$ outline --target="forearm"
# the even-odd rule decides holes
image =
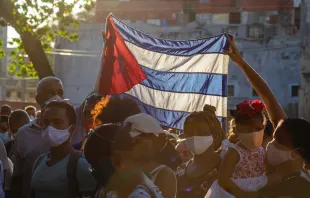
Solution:
[[[272,173],[267,176],[268,178],[267,184],[264,186],[268,186],[273,185],[280,181],[281,179],[281,177],[278,173],[274,172]]]
[[[239,197],[239,195],[244,193],[245,191],[243,190],[238,186],[234,183],[232,179],[228,179],[229,178],[225,179],[220,179],[218,180],[219,184],[224,190],[233,195],[236,197]]]
[[[271,120],[276,124],[279,120],[287,118],[287,116],[284,111],[283,109],[278,102],[272,91],[265,81],[246,61],[243,61],[238,64],[254,89],[258,94],[261,98],[265,104],[269,115]]]

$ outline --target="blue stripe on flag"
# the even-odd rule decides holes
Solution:
[[[226,90],[227,76],[228,75],[222,74],[198,73],[174,72],[164,72],[155,70],[142,66],[141,67],[147,76],[147,79],[139,83],[147,87],[158,90],[165,91],[183,93],[194,93],[208,95],[227,96]]]
[[[142,48],[156,52],[168,54],[172,55],[187,56],[191,56],[196,54],[219,53],[223,53],[223,49],[227,46],[227,40],[224,34],[212,37],[197,40],[181,41],[164,40],[164,39],[155,38],[149,35],[143,33],[125,24],[119,20],[113,17],[114,24],[123,38],[125,40]]]
[[[142,102],[138,99],[127,94],[120,94],[121,97],[128,97],[130,98],[138,104],[142,112],[146,113],[157,119],[158,123],[163,126],[169,126],[169,127],[178,129],[183,130],[183,128],[184,122],[186,118],[191,113],[187,112],[173,111],[164,109],[160,109],[146,104]],[[226,118],[222,117],[218,117],[218,118],[222,124],[224,131],[226,127]]]

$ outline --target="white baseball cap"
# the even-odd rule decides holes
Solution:
[[[148,134],[155,134],[164,133],[163,129],[153,117],[145,113],[141,113],[139,114],[138,114],[128,117],[124,122],[132,123],[132,128],[130,132],[131,137],[135,137],[143,133]]]

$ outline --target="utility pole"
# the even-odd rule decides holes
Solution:
[[[299,105],[299,117],[303,118],[308,121],[310,121],[310,0],[302,0],[301,9],[301,17],[300,21],[301,25],[301,59],[300,63],[301,79],[301,86],[299,92],[299,96],[300,100]]]

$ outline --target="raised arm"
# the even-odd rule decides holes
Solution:
[[[273,93],[267,84],[259,74],[243,59],[235,44],[235,42],[231,40],[229,36],[226,35],[226,37],[231,47],[230,47],[229,51],[225,49],[225,52],[235,63],[237,65],[240,67],[252,86],[257,93],[261,98],[265,104],[270,119],[273,124],[276,125],[280,120],[288,118],[282,107],[277,101]]]

